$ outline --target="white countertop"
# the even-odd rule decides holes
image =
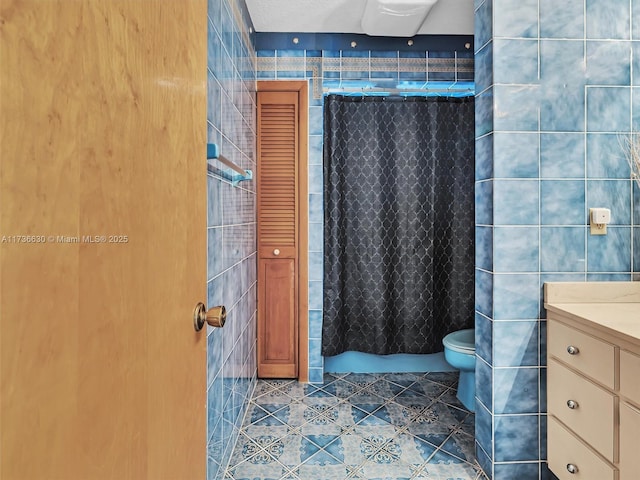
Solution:
[[[585,321],[590,323],[595,328],[603,329],[612,334],[619,334],[623,336],[633,343],[640,344],[640,303],[555,303],[546,305],[547,310],[557,313],[567,315],[577,321]]]
[[[545,284],[545,307],[549,312],[553,312],[597,330],[620,337],[633,344],[640,346],[640,282],[553,282]]]

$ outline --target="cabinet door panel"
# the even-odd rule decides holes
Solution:
[[[295,262],[291,259],[267,259],[260,260],[259,295],[259,327],[260,335],[258,339],[259,350],[258,375],[264,377],[293,378],[297,377],[296,351],[296,321],[295,296],[296,292],[295,283]]]
[[[640,431],[640,410],[622,401],[620,408],[620,461],[619,465],[620,471],[620,480],[636,480],[640,478],[640,449],[638,441],[638,434]]]

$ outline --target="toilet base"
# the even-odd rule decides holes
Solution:
[[[461,369],[458,384],[457,397],[466,409],[472,412],[475,412],[475,371],[462,371]]]

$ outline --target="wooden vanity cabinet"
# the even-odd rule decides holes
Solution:
[[[607,332],[601,332],[566,317],[550,312],[548,316],[547,355],[548,445],[548,466],[560,480],[640,480],[640,349]]]

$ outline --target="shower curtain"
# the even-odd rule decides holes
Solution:
[[[443,351],[442,338],[449,332],[474,326],[474,98],[349,96],[328,95],[324,104],[324,281],[322,352],[327,357],[351,350],[376,354],[415,353],[423,354]]]

